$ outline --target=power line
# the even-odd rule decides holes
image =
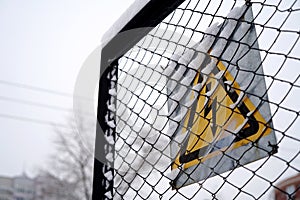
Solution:
[[[30,122],[38,124],[46,125],[54,127],[66,128],[67,129],[72,129],[72,128],[64,124],[50,121],[43,120],[31,118],[20,116],[13,115],[2,113],[0,113],[0,117],[3,118],[16,120],[26,122]]]
[[[7,81],[5,80],[0,80],[0,84],[15,87],[31,90],[41,92],[57,95],[67,97],[75,98],[79,98],[83,100],[89,101],[93,101],[95,100],[87,97],[86,97],[78,95],[75,95],[71,93],[69,93],[58,91],[48,89],[39,87],[26,84],[19,83]]]
[[[83,115],[86,115],[93,116],[93,113],[80,111],[81,110],[75,110],[70,108],[66,108],[58,106],[53,105],[49,105],[41,103],[35,102],[13,98],[4,96],[0,96],[0,100],[3,101],[12,102],[16,103],[23,104],[31,106],[35,106],[39,107],[46,108],[54,110],[69,112],[74,112],[76,111]]]

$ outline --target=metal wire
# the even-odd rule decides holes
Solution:
[[[133,48],[118,60],[117,100],[116,117],[116,135],[114,165],[114,199],[280,199],[280,196],[290,199],[295,198],[300,186],[295,187],[292,192],[280,187],[279,183],[287,178],[298,174],[300,166],[299,129],[299,115],[300,105],[297,98],[300,94],[299,69],[300,57],[299,53],[300,47],[299,39],[300,35],[300,26],[293,20],[300,17],[300,4],[294,1],[224,1],[187,0],[175,10]],[[176,123],[180,129],[188,128],[184,122],[185,116],[179,124],[174,118],[174,112],[167,115],[171,102],[177,103],[176,109],[187,107],[180,101],[173,96],[182,92],[187,97],[187,91],[179,91],[186,87],[190,92],[196,79],[191,80],[189,86],[184,85],[176,78],[175,73],[181,73],[183,78],[189,73],[196,74],[200,72],[190,68],[188,64],[180,64],[185,67],[182,73],[178,62],[172,55],[176,54],[182,57],[189,51],[199,52],[192,44],[202,42],[205,36],[211,35],[204,30],[217,22],[222,25],[227,20],[234,20],[239,23],[243,22],[256,28],[258,47],[230,37],[217,36],[226,41],[227,45],[234,43],[259,52],[261,59],[256,71],[240,68],[232,59],[239,50],[234,51],[231,59],[223,59],[224,50],[220,56],[210,56],[220,62],[228,63],[237,70],[236,74],[243,73],[253,76],[252,84],[258,76],[267,82],[265,91],[260,91],[260,95],[249,92],[245,89],[233,88],[239,93],[244,92],[246,97],[256,98],[260,100],[254,112],[260,112],[263,106],[268,105],[271,109],[271,114],[265,120],[258,120],[258,125],[264,127],[264,133],[269,129],[276,135],[277,143],[268,145],[272,150],[267,157],[251,163],[243,164],[242,159],[252,147],[266,152],[266,149],[260,147],[257,142],[247,138],[242,138],[250,143],[249,148],[241,153],[238,158],[229,154],[230,146],[220,150],[220,159],[234,160],[236,167],[221,173],[215,168],[211,168],[213,174],[201,180],[195,180],[193,184],[175,189],[169,183],[175,180],[170,174],[174,157],[170,156],[172,150],[171,145],[173,138],[168,132],[172,123]],[[245,3],[253,9],[253,18],[251,22],[225,16],[234,8]],[[218,99],[218,110],[225,109],[231,109],[231,116],[240,114],[225,103],[226,94],[222,99]],[[170,76],[164,74],[166,68],[173,63],[177,64]],[[213,146],[212,141],[207,141],[201,137],[197,140]],[[205,118],[198,112],[194,120]],[[207,165],[198,158],[198,165]],[[198,98],[209,97],[199,93]],[[263,68],[264,73],[259,72],[258,68]],[[172,83],[177,86],[170,90]],[[190,135],[198,135],[192,130]],[[190,173],[182,172],[189,177]],[[180,141],[176,145],[184,145]],[[216,128],[222,128],[219,124]],[[238,31],[236,27],[234,32]]]

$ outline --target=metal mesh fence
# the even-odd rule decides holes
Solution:
[[[300,49],[299,36],[300,4],[296,1],[285,0],[279,1],[228,1],[186,0],[146,36],[112,66],[117,70],[116,91],[116,130],[114,164],[114,199],[293,199],[297,197],[300,184],[283,186],[286,178],[299,174],[300,163],[299,156],[299,108],[300,86],[299,77]]]

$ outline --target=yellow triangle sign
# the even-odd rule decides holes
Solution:
[[[223,153],[223,152],[232,150],[251,142],[255,143],[258,139],[271,133],[272,131],[265,120],[251,101],[247,96],[221,61],[216,61],[217,65],[217,73],[210,73],[207,77],[199,72],[194,80],[193,84],[203,83],[203,85],[198,95],[198,98],[194,105],[189,110],[184,120],[182,134],[189,133],[189,137],[181,145],[180,150],[175,160],[172,165],[172,170],[181,166],[185,169],[205,161]]]

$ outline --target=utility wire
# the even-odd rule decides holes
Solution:
[[[0,84],[15,87],[31,90],[41,92],[57,95],[67,97],[75,98],[79,98],[83,100],[89,101],[93,101],[95,100],[87,97],[71,94],[73,93],[69,93],[58,91],[48,89],[39,87],[26,84],[19,83],[7,81],[5,80],[0,80]]]
[[[54,127],[58,127],[63,128],[70,129],[74,130],[72,128],[64,124],[50,121],[43,120],[31,118],[20,116],[12,115],[10,114],[0,113],[0,117],[3,118],[16,120],[26,122],[30,122],[38,124],[46,125]]]
[[[90,112],[86,112],[79,110],[75,110],[70,108],[66,108],[58,106],[53,105],[49,105],[41,103],[35,102],[24,100],[19,99],[10,97],[2,96],[0,94],[0,100],[3,101],[12,102],[16,103],[23,104],[31,106],[35,106],[39,107],[44,108],[55,110],[69,112],[77,112],[83,115],[93,116],[94,114]]]

